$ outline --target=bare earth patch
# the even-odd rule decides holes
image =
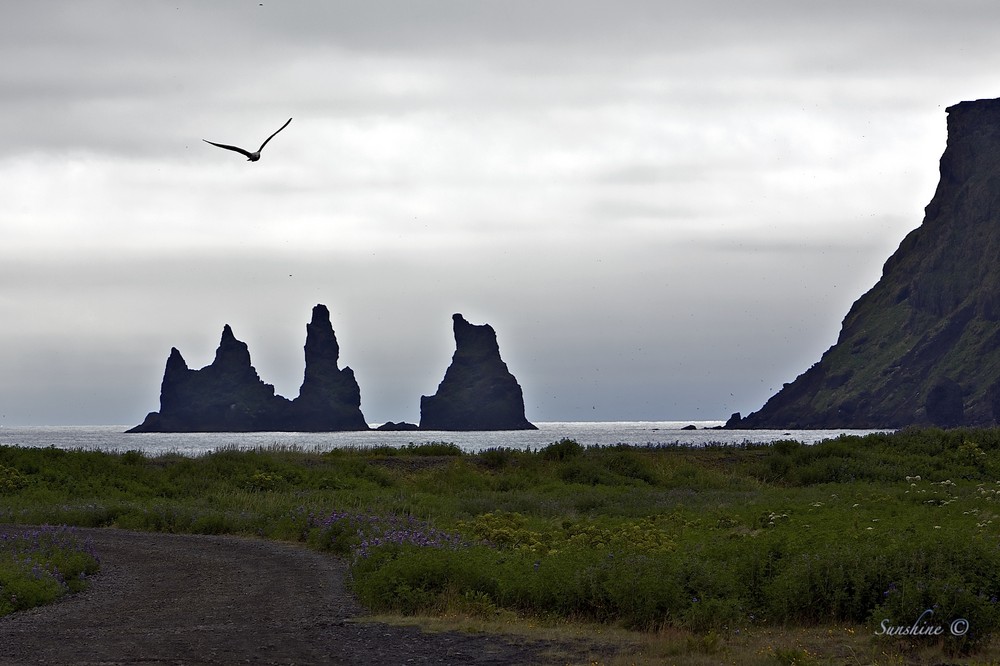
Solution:
[[[578,648],[583,662],[595,647],[546,641],[528,641],[516,637],[456,632],[423,632],[417,628],[364,621],[365,612],[344,587],[346,564],[340,559],[295,545],[239,537],[159,534],[109,529],[78,529],[80,537],[91,541],[101,559],[101,570],[88,590],[52,605],[0,618],[0,664],[69,664],[82,665],[147,664],[551,664],[545,653],[553,648],[564,654]],[[7,532],[25,529],[9,525]]]

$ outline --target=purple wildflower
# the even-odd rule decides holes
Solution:
[[[467,545],[460,534],[440,530],[412,516],[362,514],[335,511],[322,519],[310,514],[309,522],[310,526],[331,534],[352,534],[356,542],[351,545],[350,552],[354,559],[370,557],[372,549],[391,545],[400,546],[409,545],[424,548],[436,548],[457,549]]]

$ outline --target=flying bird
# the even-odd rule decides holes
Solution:
[[[212,142],[207,140],[202,140],[211,145],[221,148],[241,153],[247,157],[248,161],[255,162],[259,160],[261,156],[261,152],[270,140],[287,126],[293,118],[289,118],[284,125],[267,138],[255,152],[250,152],[240,147]]]

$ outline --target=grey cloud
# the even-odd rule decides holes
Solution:
[[[9,189],[0,205],[0,301],[7,325],[0,332],[0,412],[21,422],[137,421],[153,407],[167,351],[177,345],[192,365],[208,363],[226,322],[248,343],[261,376],[292,395],[301,380],[301,346],[309,307],[322,301],[331,307],[344,362],[358,373],[365,413],[371,420],[415,420],[419,394],[433,391],[451,354],[450,314],[496,326],[505,360],[524,385],[530,419],[718,417],[758,408],[770,390],[800,373],[830,344],[850,303],[874,283],[883,262],[929,199],[943,140],[944,108],[958,96],[995,94],[991,9],[977,3],[621,2],[389,2],[267,2],[41,2],[6,6],[0,36],[2,86],[0,170]],[[296,120],[252,167],[203,149],[200,139],[253,143],[291,115]]]

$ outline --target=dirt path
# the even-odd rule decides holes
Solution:
[[[548,664],[542,653],[551,643],[515,643],[513,638],[452,632],[424,633],[415,628],[351,621],[365,613],[344,588],[345,564],[339,559],[292,545],[234,537],[153,534],[107,529],[79,529],[80,537],[91,540],[101,560],[101,570],[89,590],[55,604],[0,618],[0,664],[147,664]],[[588,651],[581,652],[580,663],[588,661]]]

